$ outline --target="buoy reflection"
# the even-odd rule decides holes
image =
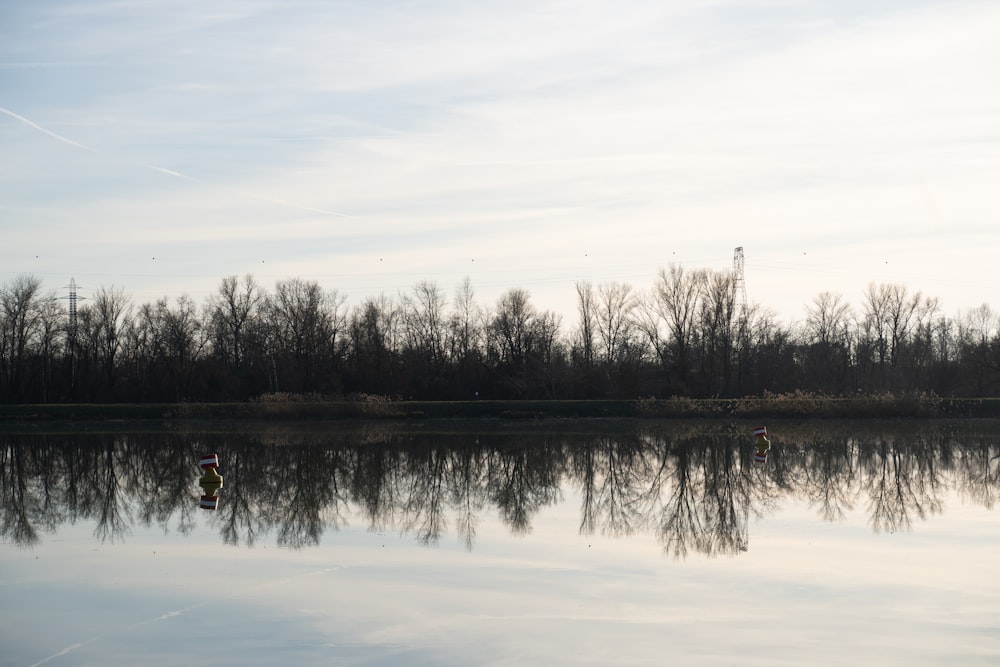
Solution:
[[[768,452],[770,450],[771,444],[767,437],[767,431],[765,426],[759,426],[754,429],[754,434],[757,438],[756,443],[756,451],[754,454],[754,461],[757,463],[766,463]]]
[[[223,487],[223,477],[218,473],[219,461],[218,454],[213,453],[200,456],[199,464],[204,473],[199,480],[199,484],[203,490],[203,494],[200,499],[200,508],[203,509],[213,511],[217,509],[219,500],[218,491]]]

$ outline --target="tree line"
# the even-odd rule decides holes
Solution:
[[[310,394],[334,397],[368,394],[419,400],[526,399],[630,399],[647,396],[738,397],[806,390],[833,396],[921,391],[956,397],[992,397],[1000,387],[1000,316],[986,304],[949,318],[936,300],[899,284],[869,284],[856,308],[839,294],[824,291],[806,305],[804,321],[788,324],[758,303],[741,303],[735,275],[729,271],[691,270],[675,264],[660,270],[652,286],[644,291],[620,282],[575,284],[576,322],[567,326],[556,312],[537,309],[526,289],[510,288],[492,304],[479,303],[468,278],[450,296],[434,282],[422,281],[396,295],[380,294],[349,308],[346,294],[300,278],[281,280],[268,290],[251,275],[223,277],[214,293],[200,304],[187,296],[136,303],[123,288],[102,286],[72,312],[65,301],[44,290],[40,278],[21,274],[0,287],[0,400],[7,403],[241,401],[267,394]]]

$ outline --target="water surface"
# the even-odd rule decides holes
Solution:
[[[1000,447],[994,430],[975,424],[771,424],[767,461],[756,463],[750,426],[706,422],[610,425],[598,422],[568,427],[503,425],[475,430],[437,425],[370,425],[216,432],[0,434],[0,471],[3,494],[0,557],[0,665],[183,664],[240,665],[639,665],[662,664],[712,665],[992,665],[1000,663],[1000,579],[995,572],[1000,538],[994,504],[1000,489]],[[218,452],[224,482],[215,511],[200,510],[199,457]]]

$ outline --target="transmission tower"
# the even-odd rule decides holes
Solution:
[[[743,246],[735,247],[733,263],[734,287],[736,302],[736,308],[741,317],[745,312],[747,305],[744,275],[744,257]]]
[[[75,278],[71,278],[70,284],[66,287],[69,291],[68,299],[69,303],[69,326],[68,333],[71,344],[76,342],[78,329],[77,310],[77,304],[78,300],[77,291],[77,286],[75,282]]]
[[[70,355],[70,385],[74,396],[76,395],[77,365],[77,343],[78,329],[77,306],[78,300],[86,298],[77,296],[77,285],[75,282],[75,278],[71,278],[70,284],[64,288],[69,289],[68,297],[60,297],[68,299],[69,303],[69,324],[67,332],[67,345]]]

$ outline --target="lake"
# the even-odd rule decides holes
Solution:
[[[0,563],[0,665],[796,665],[1000,665],[1000,524],[994,507],[1000,492],[1000,427],[994,422],[767,423],[770,448],[758,454],[752,422],[444,422],[414,424],[378,423],[188,427],[151,432],[0,433],[2,503]],[[202,486],[202,458],[216,454],[222,487]]]

